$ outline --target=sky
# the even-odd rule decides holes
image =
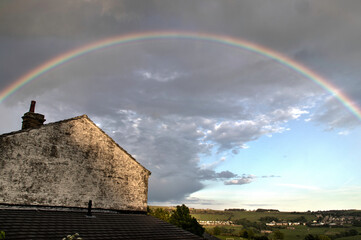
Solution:
[[[111,38],[158,32],[187,32],[192,38],[177,37],[142,39],[121,43],[91,51],[56,66],[33,79],[7,97],[0,100],[0,134],[21,129],[21,116],[28,111],[31,100],[37,100],[36,111],[45,115],[48,123],[86,114],[101,128],[152,173],[149,183],[148,204],[153,205],[173,205],[185,203],[189,207],[218,209],[233,208],[255,209],[262,208],[296,211],[339,209],[361,209],[361,153],[361,118],[338,100],[336,92],[345,95],[356,111],[361,109],[361,1],[357,0],[194,0],[190,1],[162,0],[0,0],[0,93],[4,93],[9,87],[28,73],[62,54]],[[277,54],[271,56],[239,46],[227,44],[221,40],[226,38],[250,43]],[[302,65],[326,81],[335,91],[322,87],[311,77],[297,71],[297,67]],[[293,62],[290,66],[277,60],[277,56],[283,56]],[[199,36],[217,36],[218,41],[202,40]]]

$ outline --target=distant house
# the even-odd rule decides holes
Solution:
[[[181,237],[175,239],[199,239],[199,237],[149,216],[145,215],[147,208],[148,179],[151,173],[115,142],[85,115],[44,125],[45,118],[43,114],[35,113],[35,102],[33,101],[29,111],[23,115],[22,130],[0,135],[0,230],[4,230],[8,239],[51,239],[56,238],[77,232],[85,239],[171,239],[177,236]]]

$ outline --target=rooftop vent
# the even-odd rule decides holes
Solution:
[[[36,101],[31,101],[29,112],[25,113],[23,117],[22,118],[23,120],[22,125],[22,129],[30,129],[37,128],[41,127],[46,120],[45,121],[44,115],[36,113],[35,114],[35,109]]]

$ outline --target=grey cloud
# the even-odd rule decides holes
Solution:
[[[328,93],[306,77],[276,61],[247,50],[199,40],[159,39],[150,41],[140,41],[99,50],[74,59],[39,77],[18,91],[1,104],[1,110],[8,113],[1,117],[1,132],[16,128],[21,114],[27,110],[29,101],[35,98],[38,102],[38,110],[45,114],[48,122],[54,121],[86,113],[122,146],[153,172],[150,181],[149,199],[163,201],[183,198],[204,187],[202,181],[235,178],[234,182],[225,181],[229,184],[248,184],[256,179],[247,175],[240,177],[229,171],[217,172],[213,170],[205,171],[201,169],[199,155],[209,153],[212,147],[238,154],[248,143],[265,135],[284,132],[286,122],[310,114],[315,122],[331,128],[349,128],[361,126],[358,120],[334,99],[325,99]],[[257,0],[221,0],[169,1],[164,0],[124,1],[117,0],[51,1],[30,1],[15,0],[6,2],[0,10],[0,90],[31,69],[61,53],[94,41],[117,35],[134,32],[168,30],[187,30],[240,37],[278,51],[308,66],[339,87],[357,103],[361,102],[359,81],[361,56],[359,46],[361,1],[314,0],[276,0],[268,2]]]
[[[343,128],[350,129],[360,126],[360,120],[356,116],[352,114],[350,110],[343,105],[334,97],[329,97],[318,109],[311,117],[311,121],[312,120],[319,124],[326,124],[325,130],[331,130]]]
[[[235,52],[231,49],[225,51],[222,45],[213,44],[210,50],[208,44],[199,46],[197,42],[180,40],[138,43],[124,47],[120,46],[101,50],[73,60],[43,75],[17,92],[15,97],[25,103],[35,98],[49,122],[86,113],[122,146],[153,173],[150,179],[149,197],[150,201],[164,201],[184,198],[190,194],[203,188],[203,181],[237,178],[236,174],[228,171],[219,172],[213,171],[204,172],[200,167],[199,155],[210,153],[210,149],[214,146],[218,147],[220,152],[231,150],[235,153],[245,147],[246,143],[264,135],[283,131],[282,123],[296,118],[290,109],[301,109],[313,90],[312,85],[301,76],[274,62],[246,51]],[[170,82],[139,75],[140,70],[150,72],[154,76],[163,77],[169,72],[178,72]],[[281,73],[287,73],[289,81],[278,78]],[[257,71],[261,68],[264,73],[271,72],[262,78]],[[262,66],[259,61],[264,62],[266,66]],[[247,180],[242,178],[238,183]]]
[[[216,124],[209,134],[206,135],[205,141],[209,141],[217,143],[219,147],[219,151],[223,151],[227,149],[235,150],[235,152],[240,149],[247,148],[246,143],[255,140],[264,135],[283,132],[285,129],[277,125],[276,121],[272,119],[264,119],[259,119],[244,121],[229,121],[223,122]]]
[[[224,182],[224,185],[242,185],[251,183],[255,181],[255,179],[260,178],[278,178],[281,176],[271,175],[266,175],[259,177],[254,175],[248,174],[249,175],[243,174],[241,178],[238,178],[230,180]]]
[[[229,171],[216,172],[213,170],[207,169],[203,169],[199,171],[199,172],[201,176],[200,178],[203,180],[212,180],[227,179],[234,178],[238,177],[238,175]]]
[[[261,177],[264,178],[278,178],[282,176],[271,175],[267,175],[269,176],[265,175]]]
[[[252,175],[243,175],[241,178],[237,179],[235,179],[227,181],[224,182],[225,185],[241,185],[248,184],[252,182],[253,182],[256,177]]]

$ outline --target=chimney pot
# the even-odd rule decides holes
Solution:
[[[36,101],[32,100],[31,103],[29,111],[30,112],[34,113],[35,111],[35,109]]]

